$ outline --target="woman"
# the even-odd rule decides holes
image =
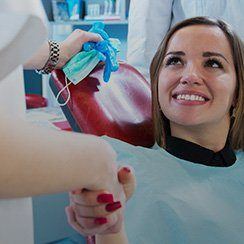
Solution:
[[[244,235],[241,230],[244,222],[244,155],[243,151],[244,147],[244,51],[242,42],[225,22],[204,17],[196,17],[179,23],[170,30],[160,45],[155,55],[150,68],[152,86],[153,108],[153,116],[156,140],[159,146],[154,149],[147,149],[133,146],[111,139],[107,139],[119,155],[119,161],[128,162],[135,168],[138,184],[138,189],[126,207],[125,224],[130,243],[240,243],[244,242]],[[124,229],[116,234],[107,234],[114,232],[114,225],[113,216],[116,212],[110,213],[96,200],[97,192],[91,191],[71,196],[71,207],[67,207],[67,214],[70,224],[83,235],[90,234],[96,234],[97,243],[126,243]],[[105,219],[103,223],[93,223],[90,221],[98,216]]]

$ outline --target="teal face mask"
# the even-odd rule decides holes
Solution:
[[[85,78],[96,66],[100,61],[105,61],[106,57],[101,53],[94,49],[88,52],[84,51],[83,51],[77,54],[63,67],[63,71],[65,74],[65,85],[59,92],[56,97],[56,99],[57,103],[61,106],[65,106],[68,102],[70,98],[70,92],[68,87],[72,82],[75,86],[77,84]],[[67,88],[68,96],[64,103],[59,103],[58,99],[60,95]],[[70,82],[68,84],[67,78]]]
[[[68,79],[75,85],[77,84],[87,76],[96,66],[100,61],[105,61],[105,56],[101,53],[95,50],[92,50],[88,52],[83,51],[77,54],[63,67],[63,71]]]

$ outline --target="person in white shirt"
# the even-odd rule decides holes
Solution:
[[[69,191],[75,189],[86,188],[93,189],[110,189],[119,202],[118,194],[122,187],[117,178],[116,154],[108,143],[98,137],[73,133],[61,133],[57,131],[40,128],[31,125],[24,120],[25,106],[23,80],[23,67],[29,69],[44,69],[49,61],[50,57],[50,45],[46,40],[45,15],[40,2],[32,0],[19,1],[9,0],[1,0],[0,5],[0,110],[0,132],[1,136],[0,143],[0,168],[0,243],[9,244],[17,243],[30,244],[34,243],[33,236],[32,203],[29,196]],[[59,44],[60,51],[58,61],[55,68],[60,68],[75,54],[80,51],[84,42],[91,41],[98,41],[102,38],[97,35],[80,30],[76,30],[65,40]],[[94,171],[101,173],[94,177]],[[116,212],[115,217],[119,216]]]

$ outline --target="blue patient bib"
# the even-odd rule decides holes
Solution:
[[[242,150],[236,153],[237,160],[234,165],[227,167],[212,167],[194,163],[176,158],[158,146],[153,149],[138,147],[110,138],[104,137],[112,146],[118,154],[117,162],[122,165],[131,165],[135,170],[137,182],[137,188],[131,199],[127,202],[125,210],[125,225],[130,244],[204,244],[208,243],[215,244],[227,244],[231,243],[240,244],[244,244],[244,234],[243,230],[244,222],[244,154]]]

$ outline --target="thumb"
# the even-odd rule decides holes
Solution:
[[[122,184],[124,192],[125,192],[126,200],[128,200],[133,194],[135,190],[136,186],[136,180],[134,172],[134,169],[132,167],[124,166],[120,168],[119,167],[118,174],[118,178],[120,183]]]

